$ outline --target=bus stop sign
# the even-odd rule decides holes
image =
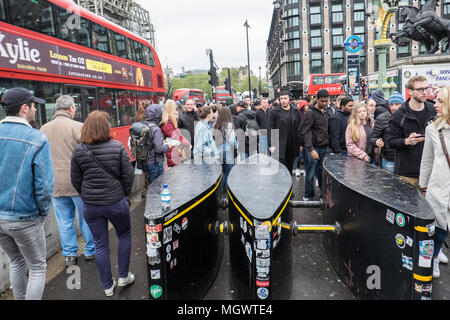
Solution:
[[[358,36],[354,35],[349,37],[345,40],[344,45],[349,53],[356,53],[361,49],[364,44]]]

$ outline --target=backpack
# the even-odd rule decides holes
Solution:
[[[151,149],[149,149],[146,143],[151,127],[156,126],[155,124],[149,124],[144,121],[133,123],[130,129],[130,149],[133,156],[138,160],[147,160]]]
[[[253,136],[257,136],[259,133],[259,127],[257,122],[255,118],[253,119],[247,119],[246,124],[246,133],[247,131],[249,135]]]

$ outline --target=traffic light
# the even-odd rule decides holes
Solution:
[[[216,70],[213,66],[208,72],[209,77],[210,75],[210,80],[208,81],[210,85],[214,87],[218,85],[218,82]]]
[[[230,78],[226,78],[224,82],[225,88],[225,90],[229,91],[230,95],[231,93],[231,80]]]

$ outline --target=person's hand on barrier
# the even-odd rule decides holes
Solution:
[[[425,140],[425,138],[422,134],[418,134],[413,132],[414,133],[411,133],[409,137],[405,139],[405,145],[416,145],[416,144]]]
[[[366,162],[370,162],[371,158],[367,155],[368,156],[364,157],[364,161]]]
[[[311,155],[312,159],[317,160],[319,160],[320,159],[318,154],[316,150],[312,150],[311,153]]]
[[[270,147],[269,149],[271,153],[275,153],[274,152],[276,149],[276,147]]]
[[[376,142],[377,147],[381,148],[384,147],[384,143],[382,139],[383,138],[379,138]]]

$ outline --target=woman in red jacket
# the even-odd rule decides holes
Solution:
[[[171,147],[166,154],[168,166],[172,167],[182,162],[182,159],[180,157],[179,152],[184,149],[190,149],[191,145],[189,141],[183,136],[178,128],[177,120],[178,116],[177,107],[176,103],[172,100],[167,100],[163,107],[162,115],[162,119],[159,125],[161,128],[164,138],[168,138],[172,140],[169,144]]]

